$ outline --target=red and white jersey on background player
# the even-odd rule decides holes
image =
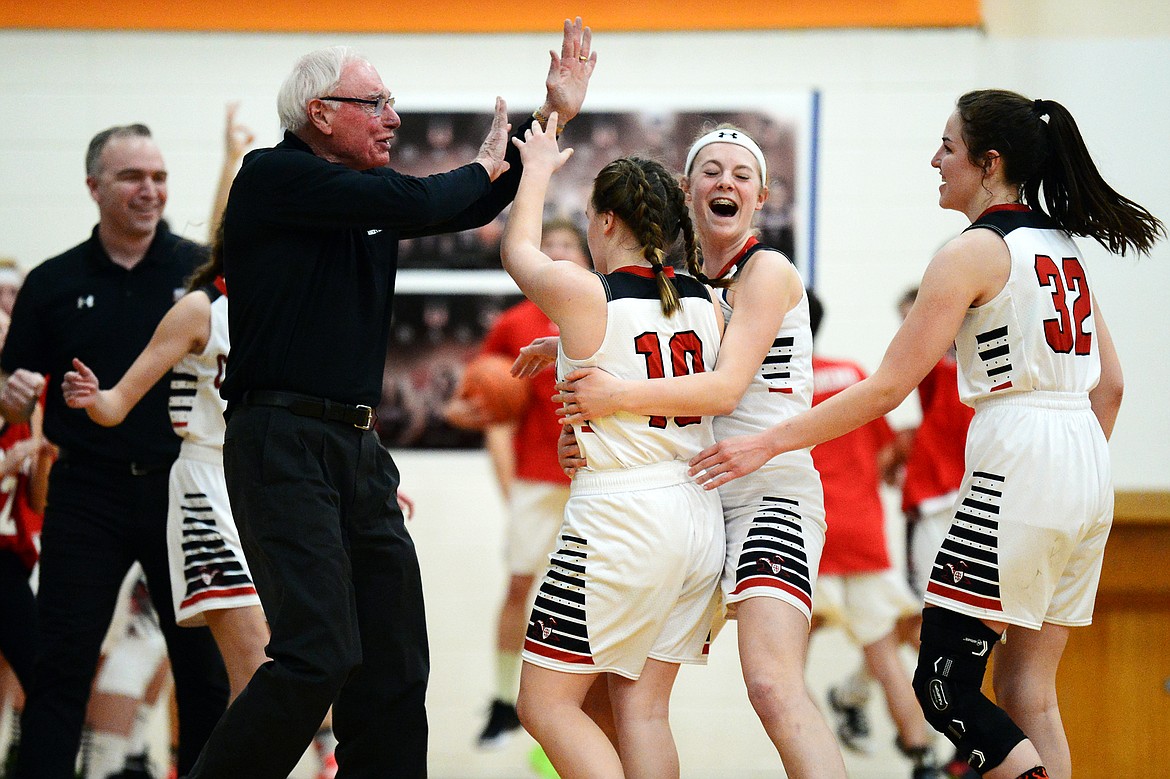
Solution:
[[[902,509],[907,515],[916,516],[936,513],[951,506],[965,474],[964,455],[968,427],[974,411],[960,400],[958,392],[957,364],[953,356],[947,355],[934,366],[917,388],[922,412],[921,422],[917,429],[906,461],[902,492]]]
[[[663,378],[701,372],[714,368],[721,338],[708,289],[690,276],[675,276],[671,268],[665,269],[677,285],[681,308],[668,318],[663,312],[651,269],[631,266],[600,277],[607,289],[609,315],[603,344],[590,358],[571,359],[558,347],[558,374],[562,376],[577,368],[597,367],[623,379]],[[675,460],[685,461],[714,442],[710,417],[650,417],[620,411],[575,427],[577,441],[589,471],[607,471]]]
[[[850,575],[887,570],[891,565],[886,543],[884,510],[881,501],[878,456],[881,449],[892,442],[894,435],[884,417],[880,417],[846,434],[818,445],[812,449],[813,463],[820,474],[824,495],[825,519],[828,529],[819,569],[821,576]],[[818,404],[867,377],[862,368],[854,362],[822,358],[814,355],[812,361],[814,380],[813,406]]]
[[[515,457],[515,475],[518,479],[566,485],[570,482],[558,463],[557,443],[561,430],[560,418],[555,413],[557,406],[551,399],[555,393],[556,373],[555,367],[550,365],[532,378],[528,405],[518,420],[513,441]],[[540,337],[559,335],[559,329],[533,302],[526,300],[505,310],[485,338],[480,352],[487,354],[497,354],[513,360],[519,355],[521,347]]]
[[[8,550],[15,554],[30,571],[36,563],[39,555],[39,538],[43,519],[41,514],[33,510],[29,502],[28,489],[29,474],[23,469],[16,474],[4,477],[0,482],[0,550]],[[15,443],[32,437],[29,423],[5,424],[0,436],[0,457],[6,454]]]

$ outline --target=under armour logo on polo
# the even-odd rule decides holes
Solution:
[[[92,295],[78,297],[77,302],[77,309],[88,308],[94,308],[94,296]]]

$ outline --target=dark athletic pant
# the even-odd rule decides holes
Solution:
[[[72,779],[85,710],[100,651],[123,579],[135,559],[141,562],[171,659],[179,716],[179,768],[190,767],[227,703],[228,691],[226,675],[216,644],[207,628],[180,628],[175,624],[166,549],[167,467],[136,476],[125,466],[82,464],[62,459],[52,469],[43,532],[37,600],[41,644],[23,716],[19,757],[15,774],[16,779]]]
[[[29,689],[32,683],[38,635],[35,598],[30,585],[30,571],[16,554],[9,550],[0,550],[0,651],[11,666],[23,690]]]
[[[296,416],[282,407],[232,405],[225,441],[225,468],[232,510],[272,634],[267,653],[272,660],[261,667],[224,716],[189,776],[193,779],[285,779],[306,749],[332,703],[340,773],[350,779],[389,779],[426,776],[427,721],[424,707],[429,661],[420,575],[415,549],[397,504],[398,470],[375,433],[341,423]]]

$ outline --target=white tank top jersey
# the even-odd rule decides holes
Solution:
[[[172,373],[169,406],[170,419],[175,433],[187,442],[219,448],[223,447],[226,424],[223,415],[226,405],[219,392],[229,350],[227,311],[228,300],[220,278],[215,284],[199,288],[211,298],[211,323],[209,340],[201,354],[187,354],[175,367]]]
[[[1011,267],[1006,285],[992,300],[968,311],[956,339],[960,400],[971,406],[981,399],[1017,392],[1042,391],[1083,394],[1094,388],[1100,379],[1100,360],[1089,280],[1083,259],[1072,239],[1049,218],[1022,205],[1007,205],[990,208],[966,229],[992,229],[1004,238],[1011,255]]]
[[[577,368],[598,367],[617,377],[630,380],[671,377],[712,370],[716,361],[721,336],[709,290],[696,279],[667,270],[678,291],[681,307],[670,317],[663,313],[653,272],[648,268],[630,266],[600,277],[608,300],[606,333],[599,349],[588,359],[571,359],[559,350],[557,364],[560,377]],[[675,460],[689,460],[693,455],[714,442],[710,417],[660,417],[621,412],[574,427],[577,440],[590,471],[607,471]]]
[[[808,298],[803,292],[799,303],[786,314],[771,347],[736,408],[729,415],[716,418],[714,424],[716,439],[721,440],[734,436],[759,432],[811,408],[813,389],[812,355],[813,351]],[[779,251],[752,240],[741,254],[719,276],[731,277],[740,272],[754,254],[761,250]],[[718,293],[726,324],[730,323],[734,311],[727,299],[729,290],[721,289]]]

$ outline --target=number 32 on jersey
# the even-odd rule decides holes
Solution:
[[[1051,290],[1051,295],[1057,316],[1043,321],[1046,340],[1053,351],[1062,354],[1073,352],[1078,355],[1091,354],[1092,334],[1084,330],[1085,322],[1092,313],[1092,300],[1085,271],[1076,257],[1064,257],[1059,265],[1050,257],[1045,255],[1035,255],[1035,270],[1040,286]],[[1071,308],[1069,302],[1071,296]]]

